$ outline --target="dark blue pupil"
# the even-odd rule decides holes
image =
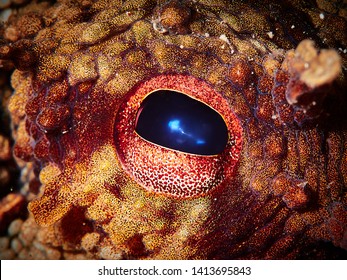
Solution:
[[[228,131],[225,123],[221,115],[211,108],[203,103],[191,98],[184,94],[175,91],[167,90],[157,90],[149,95],[144,99],[138,112],[135,130],[139,135],[148,141],[165,147],[184,152],[201,155],[215,155],[221,153],[224,149],[228,140]]]

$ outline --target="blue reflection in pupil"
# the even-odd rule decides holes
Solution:
[[[184,133],[184,132],[182,128],[180,126],[180,120],[176,120],[176,119],[174,120],[170,120],[168,124],[168,125],[171,130],[171,132],[175,132],[177,131],[182,133],[183,135]]]
[[[186,140],[196,141],[194,142],[198,145],[201,145],[207,143],[202,139],[196,139],[194,135],[187,133],[186,133],[181,125],[181,121],[177,119],[173,119],[175,120],[170,120],[168,123],[168,125],[171,131],[171,133],[180,133],[186,137]],[[176,138],[177,142],[181,143],[185,141],[180,139],[182,138]]]
[[[159,90],[150,94],[144,99],[138,112],[137,121],[135,127],[135,131],[142,137],[148,141],[169,148],[184,152],[202,155],[213,155],[221,153],[224,149],[228,140],[228,131],[225,123],[222,117],[215,111],[203,103],[191,98],[184,94],[175,91],[165,90]]]

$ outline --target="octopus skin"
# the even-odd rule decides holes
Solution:
[[[109,1],[62,1],[51,2],[24,1],[20,4],[11,3],[5,11],[12,13],[0,27],[0,63],[4,79],[11,74],[12,95],[9,101],[5,100],[5,86],[1,95],[11,117],[14,156],[21,171],[20,187],[1,192],[0,217],[2,232],[0,258],[39,259],[304,259],[347,258],[347,151],[346,84],[346,10],[338,0],[332,5],[324,1],[301,3],[297,1],[275,2],[206,0],[188,1],[117,0]],[[230,139],[222,154],[210,156],[194,155],[169,149],[143,139],[134,132],[136,113],[144,96],[158,89],[176,90],[208,105],[220,114],[226,122]]]

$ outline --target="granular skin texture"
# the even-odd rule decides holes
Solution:
[[[328,6],[327,1],[303,3],[299,1],[209,1],[151,1],[68,1],[62,0],[53,2],[27,1],[9,4],[11,14],[0,27],[0,54],[1,76],[6,78],[10,72],[13,92],[9,100],[7,91],[1,89],[2,108],[6,107],[11,116],[11,126],[2,118],[1,123],[12,129],[13,144],[8,134],[0,137],[1,160],[8,161],[8,149],[13,145],[13,154],[22,173],[17,188],[4,188],[0,205],[1,238],[0,259],[312,259],[347,258],[347,172],[346,55],[347,51],[346,10],[340,1]],[[118,130],[117,113],[133,116],[140,103],[125,102],[150,81],[167,77],[177,81],[197,80],[196,87],[181,88],[183,93],[198,99],[204,89],[217,95],[213,98],[200,97],[206,104],[232,119],[239,126],[228,126],[233,150],[206,173],[208,184],[202,188],[183,190],[178,196],[157,190],[157,182],[175,182],[173,178],[180,178],[190,186],[196,185],[195,176],[184,169],[187,156],[177,151],[166,152],[165,148],[141,139],[128,129],[136,120],[126,116],[127,130]],[[162,166],[169,162],[173,167],[160,178],[153,176],[154,164],[145,157],[157,158]],[[213,160],[195,154],[194,163],[198,170]],[[135,162],[131,169],[124,159],[124,146]],[[142,175],[151,180],[151,188],[138,180]],[[115,135],[124,131],[132,137],[121,134],[122,141],[115,141]],[[227,170],[233,168],[227,176],[217,170]],[[219,99],[230,108],[217,104]]]

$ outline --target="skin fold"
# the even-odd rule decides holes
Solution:
[[[2,8],[1,17],[4,22],[0,27],[1,104],[0,157],[1,169],[0,236],[0,259],[338,259],[347,257],[347,141],[346,94],[347,12],[341,1],[258,1],[193,0],[189,1],[120,1],[61,1],[54,2],[14,1]],[[227,148],[219,155],[199,156],[168,149],[144,140],[134,132],[136,113],[143,98],[155,89],[170,89],[179,91],[215,109],[225,119],[229,134]]]

